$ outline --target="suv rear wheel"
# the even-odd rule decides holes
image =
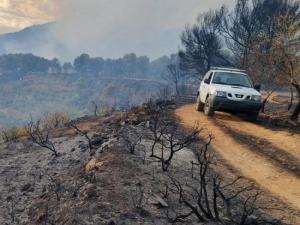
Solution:
[[[200,112],[201,111],[203,111],[204,107],[204,103],[202,103],[200,99],[200,95],[198,95],[196,105],[196,110]]]
[[[208,116],[213,116],[214,114],[214,110],[210,105],[209,97],[207,97],[204,108],[204,114]]]

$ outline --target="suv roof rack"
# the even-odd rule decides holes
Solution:
[[[209,69],[214,70],[221,70],[235,72],[244,72],[245,74],[246,70],[244,70],[236,68],[221,67],[212,67]]]

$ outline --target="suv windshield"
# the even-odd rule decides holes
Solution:
[[[221,72],[215,72],[215,74],[212,83],[217,84],[230,85],[235,86],[250,87],[248,88],[252,87],[252,83],[251,82],[246,74],[239,73]]]

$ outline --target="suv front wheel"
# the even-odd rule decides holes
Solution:
[[[213,116],[214,114],[214,110],[210,105],[209,97],[207,97],[204,107],[204,114],[208,116]]]
[[[204,103],[202,103],[200,99],[200,95],[198,95],[197,98],[196,106],[196,110],[200,112],[201,111],[203,111],[204,107]]]

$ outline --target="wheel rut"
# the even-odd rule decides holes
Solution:
[[[238,119],[234,116],[224,119],[225,116],[216,114],[214,118],[208,118],[201,113],[195,110],[195,104],[181,106],[176,111],[176,115],[183,126],[189,128],[198,123],[200,127],[204,129],[200,136],[205,137],[210,134],[213,134],[214,138],[212,146],[217,153],[236,170],[244,176],[256,182],[262,189],[286,204],[298,212],[300,212],[300,178],[298,174],[299,164],[298,166],[300,155],[298,149],[300,138],[299,134],[292,135],[287,132],[280,132],[269,130],[265,131],[264,128],[256,124],[252,124]],[[265,149],[271,146],[275,148],[274,153],[266,150],[256,149],[259,143],[253,145],[248,141],[255,137],[262,138],[265,144]],[[237,132],[250,137],[241,140],[235,133]],[[276,157],[270,157],[276,154],[280,154],[286,159],[281,161],[280,156]],[[292,159],[289,166],[285,166],[283,161],[288,161]],[[288,144],[281,144],[288,140],[293,143]],[[224,122],[222,127],[219,123]]]

